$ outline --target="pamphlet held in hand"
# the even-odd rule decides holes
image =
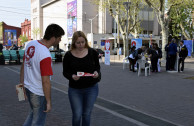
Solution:
[[[16,91],[18,96],[18,100],[21,101],[26,100],[26,94],[25,93],[23,84],[20,84],[16,85]]]
[[[94,76],[94,74],[83,72],[77,72],[77,76]]]

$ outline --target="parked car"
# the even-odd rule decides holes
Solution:
[[[103,51],[100,49],[96,49],[96,50],[99,54],[99,58],[100,58],[105,55],[104,51]]]

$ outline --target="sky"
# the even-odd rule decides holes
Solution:
[[[0,22],[4,22],[8,25],[19,27],[21,27],[21,22],[22,24],[25,20],[26,19],[31,20],[30,15],[30,8],[31,0],[0,0]]]

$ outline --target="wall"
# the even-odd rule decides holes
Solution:
[[[28,36],[28,40],[31,40],[31,21],[28,21],[28,19],[24,19],[26,20],[22,23],[21,24],[21,35],[26,35],[27,38]],[[26,34],[26,32],[27,32],[27,33]]]
[[[83,20],[82,26],[83,32],[87,34],[87,33],[91,33],[91,21],[88,19],[93,19],[92,22],[92,33],[98,33],[98,29],[99,25],[98,27],[99,16],[95,16],[98,14],[98,6],[90,3],[90,2],[87,1],[89,0],[82,0],[84,1],[83,4],[83,12],[79,14],[83,15],[82,16],[82,22]]]
[[[67,7],[66,2],[62,1],[58,1],[53,4],[51,4],[47,6],[43,6],[43,33],[44,33],[48,25],[52,23],[55,23],[59,25],[63,28],[65,32],[65,36],[63,36],[61,41],[59,45],[61,47],[59,48],[65,49],[64,45],[67,41],[68,42],[66,34],[67,34],[67,14],[64,12],[68,11],[66,9]]]

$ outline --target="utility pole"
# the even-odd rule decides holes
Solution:
[[[92,29],[93,30],[92,28],[93,24],[93,20],[99,15],[97,14],[96,16],[88,20],[91,21],[91,33],[93,33]]]
[[[93,43],[94,45],[93,38],[93,20],[99,15],[97,14],[96,16],[88,20],[91,21],[91,46],[93,49]]]

